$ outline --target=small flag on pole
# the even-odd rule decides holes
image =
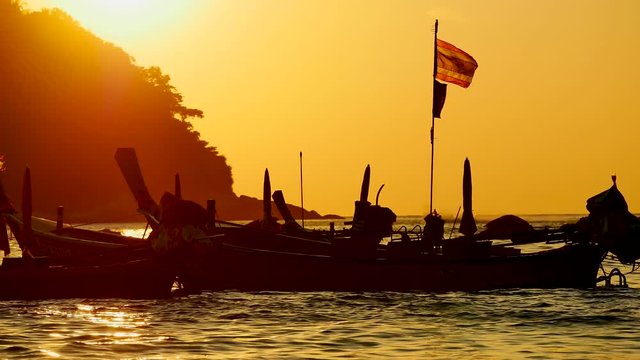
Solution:
[[[437,38],[437,67],[436,78],[440,80],[458,85],[466,89],[471,83],[475,71],[478,66],[477,62],[470,55],[454,46]]]
[[[437,118],[441,118],[441,112],[443,108],[445,101],[446,97],[447,85],[434,80],[433,95],[433,117]]]

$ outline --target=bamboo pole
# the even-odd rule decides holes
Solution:
[[[433,213],[433,198],[434,176],[434,161],[435,143],[434,145],[435,120],[434,111],[435,103],[433,100],[433,94],[432,96],[432,118],[430,134],[431,150],[430,173],[430,197],[429,201],[430,207],[429,214]],[[434,47],[433,77],[432,86],[434,93],[435,91],[435,81],[437,73],[437,41],[438,25],[438,21],[436,18],[435,24]]]
[[[301,150],[299,154],[300,170],[300,189],[301,209],[301,218],[302,228],[304,229],[305,225],[304,220],[304,208],[303,187],[303,165],[302,156],[302,152]]]

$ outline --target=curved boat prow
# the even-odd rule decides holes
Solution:
[[[4,216],[0,216],[0,250],[3,251],[5,256],[10,254],[11,250],[10,249],[9,239],[7,231],[7,224],[5,219]]]
[[[12,214],[16,212],[7,195],[4,188],[2,181],[0,179],[0,250],[4,251],[4,256],[10,254],[10,247],[6,220],[3,214]]]
[[[175,174],[174,183],[174,194],[178,199],[182,199],[181,182],[179,173],[177,173]]]
[[[269,173],[268,169],[265,169],[263,184],[263,225],[266,229],[270,228],[273,221],[272,217],[271,206],[271,186]]]
[[[463,182],[463,212],[460,224],[459,232],[467,236],[471,236],[476,233],[477,227],[473,216],[472,207],[472,184],[470,163],[468,158],[466,158],[464,163]]]
[[[353,220],[353,230],[357,232],[364,230],[365,222],[365,213],[367,209],[371,204],[368,200],[368,196],[370,183],[370,165],[367,165],[363,177],[360,194],[360,198],[355,202],[355,206]]]
[[[138,203],[139,211],[144,215],[151,226],[154,230],[158,228],[159,224],[158,220],[160,213],[158,205],[151,196],[145,183],[137,157],[135,149],[131,148],[117,148],[115,155],[115,159],[133,195]]]
[[[5,217],[2,215],[6,214],[15,213],[15,210],[8,197],[4,189],[2,181],[0,179],[0,250],[3,251],[5,256],[10,254],[10,248],[9,239],[7,231],[7,225]]]
[[[16,211],[14,207],[9,199],[8,195],[7,195],[2,182],[0,178],[0,214],[7,213],[15,213]]]
[[[32,231],[32,199],[31,176],[29,166],[25,170],[23,181],[22,215],[22,227],[21,231],[23,242],[21,245],[23,257],[31,257],[29,250],[31,242]]]
[[[276,206],[282,217],[285,222],[285,228],[291,230],[297,230],[302,228],[300,224],[298,224],[292,215],[288,207],[284,198],[282,190],[277,190],[273,193],[272,197]]]
[[[361,187],[360,200],[362,202],[367,202],[368,200],[368,196],[370,184],[370,165],[367,165],[367,166],[364,173],[363,180]]]

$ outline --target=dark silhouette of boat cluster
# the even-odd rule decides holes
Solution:
[[[424,228],[393,230],[395,215],[390,209],[368,202],[370,170],[366,169],[359,200],[355,202],[354,218],[349,229],[320,231],[303,229],[290,214],[281,191],[272,192],[267,171],[265,172],[264,201],[264,219],[243,225],[216,220],[214,202],[207,209],[192,201],[182,199],[178,175],[174,193],[165,193],[158,205],[149,194],[133,149],[118,149],[115,158],[152,230],[147,239],[133,238],[110,232],[79,229],[32,216],[30,171],[25,172],[21,213],[16,211],[0,186],[0,225],[10,228],[22,251],[21,258],[4,258],[0,271],[3,288],[0,292],[0,299],[25,299],[87,297],[157,298],[170,296],[176,282],[186,294],[203,290],[278,291],[469,291],[504,288],[594,288],[599,281],[621,273],[617,270],[599,277],[598,272],[605,255],[612,252],[624,264],[634,263],[640,256],[640,220],[629,212],[625,200],[615,184],[587,201],[588,216],[558,229],[534,229],[515,216],[507,216],[490,223],[486,230],[478,233],[471,211],[470,165],[466,161],[463,185],[465,197],[460,237],[445,239],[443,219],[434,211],[426,216]],[[557,248],[526,253],[521,252],[519,245],[534,242],[558,243]],[[271,213],[272,195],[285,223],[276,222]],[[9,252],[7,232],[0,231],[0,247]]]
[[[22,207],[20,214],[15,210],[7,197],[2,184],[0,184],[0,226],[5,229],[9,228],[20,246],[22,257],[4,257],[0,269],[0,281],[2,285],[0,300],[22,299],[70,298],[157,298],[170,296],[175,276],[175,270],[151,250],[147,240],[123,236],[117,233],[96,231],[63,226],[61,222],[55,222],[31,216],[31,174],[27,167],[24,177]],[[6,231],[0,231],[0,246],[7,256],[10,252],[9,239]]]

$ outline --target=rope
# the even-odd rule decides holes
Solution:
[[[146,239],[145,238],[149,225],[148,221],[145,226],[144,232],[142,238],[142,239]]]
[[[461,206],[459,206],[453,225],[451,229],[449,239],[451,239],[455,228],[456,226],[457,221],[461,208]]]

